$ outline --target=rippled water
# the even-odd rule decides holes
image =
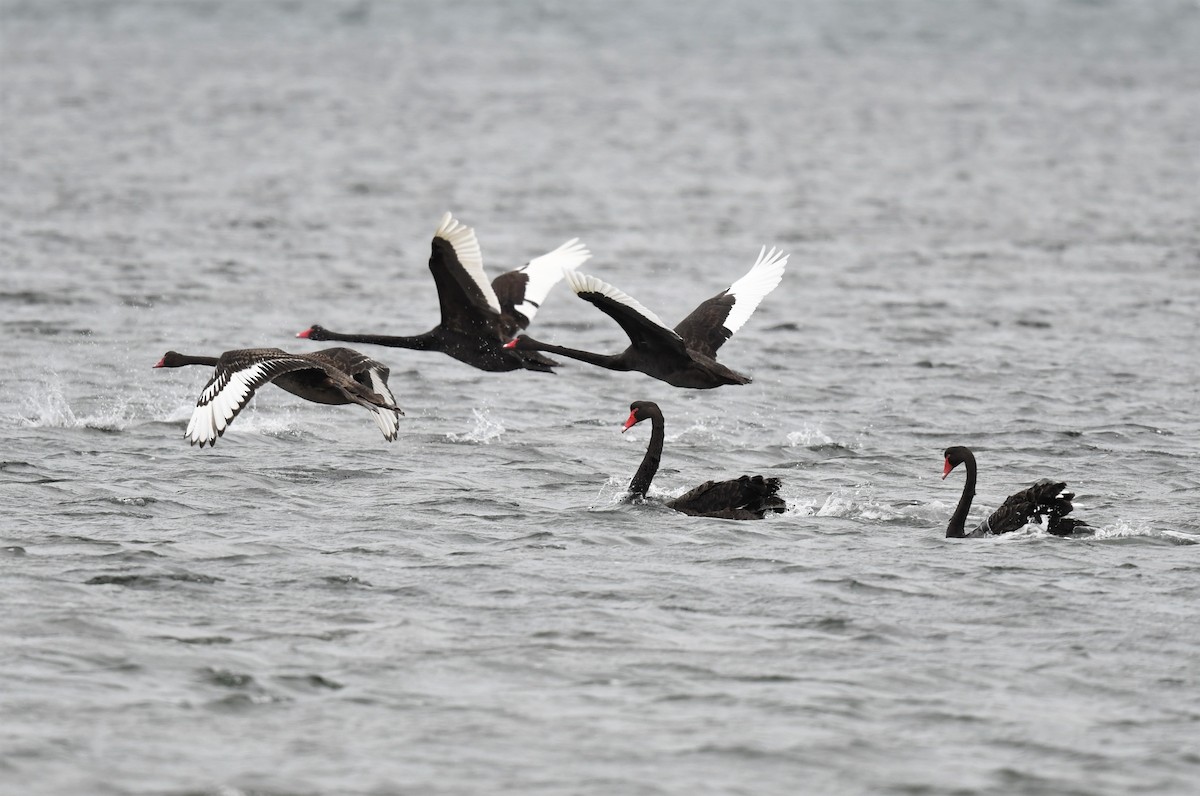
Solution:
[[[499,4],[3,2],[0,6],[0,541],[2,556],[0,791],[33,794],[780,794],[803,793],[1008,794],[1191,793],[1200,774],[1200,642],[1196,619],[1200,541],[1200,224],[1200,6],[1192,2],[832,3]],[[213,451],[188,448],[181,436],[206,370],[151,370],[166,349],[205,354],[249,346],[318,347],[291,336],[314,321],[339,329],[416,334],[436,322],[436,295],[424,264],[436,220],[448,208],[476,228],[493,273],[580,235],[596,255],[585,269],[629,291],[672,323],[745,271],[764,242],[792,252],[786,279],[720,354],[755,383],[699,393],[569,362],[556,375],[480,373],[441,355],[361,346],[392,366],[392,385],[407,414],[392,446],[357,407],[319,407],[266,387]],[[942,538],[962,477],[940,480],[942,448],[970,444],[982,463],[975,518],[1039,476],[1068,480],[1096,538],[1059,540],[1033,530],[985,541]],[[698,520],[667,511],[660,501],[708,478],[749,471],[782,477],[791,511],[756,524]],[[622,345],[618,327],[559,287],[536,320],[537,337],[600,351]],[[664,466],[645,506],[618,501],[648,441],[648,428],[618,433],[632,399],[658,400],[668,419]]]

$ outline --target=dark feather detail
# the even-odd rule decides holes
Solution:
[[[760,475],[743,475],[738,478],[724,481],[708,481],[665,504],[669,507],[686,515],[741,520],[763,519],[768,512],[786,512],[786,502],[777,494],[782,484],[779,478],[765,478]],[[631,404],[629,416],[625,424],[625,430],[645,420],[651,420],[652,431],[646,453],[629,487],[630,498],[644,497],[659,468],[665,435],[665,421],[658,405],[648,401],[636,401]]]
[[[777,495],[782,483],[779,478],[765,478],[760,475],[743,475],[736,479],[721,481],[709,481],[668,502],[668,506],[687,515],[736,519],[761,519],[769,512],[784,512],[787,504]]]
[[[439,236],[432,239],[429,267],[438,291],[442,327],[468,334],[494,334],[498,336],[499,314],[490,304],[481,287],[462,265],[451,243]]]
[[[550,373],[557,362],[537,352],[509,350],[503,346],[514,334],[527,327],[545,295],[561,277],[563,269],[585,261],[591,254],[575,239],[517,269],[500,275],[489,285],[483,270],[482,257],[473,229],[462,224],[446,213],[432,240],[428,266],[438,292],[440,323],[424,334],[405,336],[334,332],[316,324],[297,336],[319,341],[329,340],[371,344],[416,350],[439,351],[481,370],[499,372],[524,369]]]
[[[578,293],[579,297],[591,303],[618,323],[630,340],[633,348],[643,350],[651,350],[660,349],[672,356],[687,357],[688,353],[682,338],[668,329],[652,321],[629,306],[598,292],[585,291]]]
[[[715,359],[716,352],[746,321],[760,302],[781,280],[788,256],[774,249],[769,252],[764,247],[751,270],[725,290],[702,303],[674,329],[667,327],[658,316],[631,296],[594,277],[574,272],[567,275],[568,282],[579,297],[592,304],[616,321],[629,338],[631,344],[621,353],[603,354],[546,343],[521,335],[508,345],[516,350],[543,351],[568,357],[615,371],[638,371],[677,387],[695,389],[711,389],[725,385],[748,384],[752,379],[730,369]]]
[[[683,340],[689,349],[714,359],[720,347],[731,338],[733,333],[724,327],[724,323],[735,303],[735,297],[726,290],[707,300],[701,304],[675,327],[675,331]]]
[[[399,426],[395,416],[402,413],[387,385],[388,368],[350,349],[337,348],[306,354],[291,354],[275,348],[230,350],[217,357],[192,357],[170,352],[160,360],[160,367],[180,367],[190,365],[210,365],[215,368],[212,375],[202,390],[185,434],[191,444],[213,445],[262,385],[270,383],[309,401],[333,405],[356,403],[370,410],[386,439],[393,442]]]
[[[1067,517],[1073,510],[1073,493],[1063,491],[1066,487],[1066,482],[1041,479],[1025,489],[1010,496],[990,515],[969,533],[965,532],[965,521],[974,497],[977,475],[977,465],[973,453],[962,445],[946,449],[943,477],[960,464],[965,464],[967,473],[963,491],[947,529],[947,537],[957,538],[1004,534],[1019,530],[1029,523],[1045,524],[1048,533],[1060,536],[1068,536],[1078,533],[1090,533],[1090,527],[1083,520]]]
[[[523,270],[513,270],[497,276],[492,282],[492,287],[499,301],[501,309],[502,330],[506,339],[511,337],[521,330],[528,328],[531,319],[519,310],[518,306],[526,302],[525,292],[530,280],[528,276]],[[532,300],[530,303],[535,309],[541,306]]]
[[[1088,527],[1084,521],[1064,518],[1073,511],[1073,493],[1063,492],[1066,487],[1066,482],[1056,482],[1043,478],[1026,489],[1012,495],[983,522],[977,527],[977,531],[1001,534],[1018,530],[1030,522],[1040,525],[1046,523],[1048,533],[1056,535],[1071,535],[1077,528]]]

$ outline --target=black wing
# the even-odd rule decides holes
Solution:
[[[322,362],[326,362],[347,374],[360,384],[377,393],[394,405],[394,397],[388,388],[389,368],[380,362],[356,350],[343,347],[334,347],[313,352],[307,355]]]
[[[473,230],[457,221],[447,212],[432,241],[429,266],[438,291],[442,325],[460,332],[472,334],[498,334],[497,325],[500,313],[499,302],[483,270],[481,252]]]
[[[743,475],[736,479],[721,481],[708,481],[667,504],[676,510],[690,515],[736,519],[761,519],[768,511],[781,512],[786,511],[786,503],[777,494],[781,484],[780,479]]]
[[[688,348],[714,359],[720,346],[733,335],[723,325],[735,302],[735,297],[726,290],[700,304],[697,308],[675,327],[675,331],[685,342]]]
[[[519,330],[526,329],[531,321],[531,316],[541,304],[531,303],[532,313],[528,314],[517,308],[526,309],[525,294],[530,277],[521,270],[514,270],[502,274],[492,281],[492,287],[499,301],[504,334],[508,336],[515,335]]]
[[[745,323],[764,297],[780,283],[789,255],[772,248],[769,252],[764,246],[756,262],[748,272],[725,290],[702,303],[674,328],[689,348],[714,359],[718,349]]]
[[[594,277],[571,271],[566,274],[567,281],[579,297],[591,303],[615,320],[629,337],[633,346],[639,348],[664,349],[681,357],[689,357],[683,340],[676,332],[667,327],[657,316],[634,299],[616,288]]]
[[[289,354],[279,349],[245,349],[225,352],[219,357],[212,376],[202,390],[185,434],[191,445],[213,445],[254,394],[257,388],[286,373],[311,369],[320,369],[319,365],[303,357]]]
[[[1031,520],[1041,525],[1043,516],[1048,517],[1051,533],[1057,528],[1066,528],[1065,534],[1069,535],[1076,524],[1086,525],[1079,521],[1061,519],[1073,510],[1072,499],[1074,494],[1062,492],[1066,486],[1065,482],[1056,482],[1044,478],[1026,489],[1012,495],[976,529],[996,534],[1010,533],[1023,527]]]
[[[591,256],[586,247],[576,239],[572,239],[552,251],[534,259],[521,268],[501,274],[491,283],[498,300],[502,319],[502,333],[508,338],[520,331],[527,328],[552,288],[562,279],[565,270],[577,268]]]

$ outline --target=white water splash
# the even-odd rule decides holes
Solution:
[[[225,435],[226,439],[232,433],[256,434],[267,437],[276,438],[302,438],[305,434],[304,425],[294,412],[285,411],[279,414],[264,414],[256,412],[243,412],[230,425]],[[191,409],[188,409],[188,416],[190,419]]]
[[[79,414],[72,407],[65,395],[63,382],[59,374],[50,374],[41,384],[39,389],[24,397],[22,401],[22,413],[13,418],[20,425],[35,428],[88,428],[106,431],[120,431],[130,426],[134,421],[135,413],[127,398],[123,397],[101,406],[97,411],[86,414]]]
[[[593,510],[612,507],[624,503],[629,492],[631,475],[610,475],[600,488],[595,499],[589,508]],[[662,488],[652,483],[646,494],[645,502],[661,505],[682,494],[688,490],[683,488],[672,490]]]
[[[857,491],[849,495],[842,493],[834,493],[829,496],[822,507],[816,511],[816,516],[827,517],[845,517],[888,521],[908,516],[894,508],[879,502],[869,496],[863,497]]]
[[[502,424],[491,417],[490,409],[473,408],[472,413],[476,422],[474,428],[467,432],[461,433],[450,433],[446,435],[449,442],[463,442],[475,444],[488,444],[499,439],[506,429]]]
[[[787,509],[784,513],[785,515],[801,517],[809,517],[816,516],[818,509],[817,505],[810,501],[803,501],[790,498],[784,496],[787,504]]]
[[[788,445],[794,447],[808,447],[832,444],[834,440],[820,429],[816,427],[806,423],[802,429],[788,433],[786,437]]]
[[[1124,521],[1119,521],[1112,525],[1100,527],[1093,526],[1093,534],[1092,538],[1101,540],[1143,537],[1168,539],[1173,542],[1186,545],[1200,544],[1200,536],[1168,529],[1156,529],[1143,522],[1135,523]]]
[[[612,507],[622,502],[628,491],[628,479],[617,476],[610,476],[601,487],[595,499],[589,507],[592,509]]]

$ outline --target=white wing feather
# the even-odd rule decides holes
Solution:
[[[484,272],[481,250],[473,228],[466,226],[452,217],[451,213],[446,212],[434,236],[444,239],[452,246],[459,261],[483,295],[489,307],[499,314],[501,310],[499,301]]]
[[[573,270],[593,256],[589,250],[576,238],[568,241],[552,251],[533,259],[518,271],[528,277],[523,302],[513,308],[531,322],[550,291],[563,277],[565,272]]]
[[[635,299],[617,288],[604,282],[597,278],[573,270],[565,271],[565,277],[572,290],[577,294],[585,292],[593,292],[601,294],[614,301],[626,306],[656,325],[661,327],[672,335],[678,338],[678,334],[664,323],[658,316]]]
[[[386,409],[374,407],[370,407],[376,423],[387,441],[393,441],[398,437],[399,421],[397,412]]]
[[[732,335],[747,321],[764,297],[774,290],[781,280],[789,255],[773,247],[768,251],[764,245],[756,262],[749,272],[732,284],[726,292],[734,296],[735,301],[723,325],[726,330]]]
[[[223,385],[212,383],[203,390],[184,435],[191,444],[212,445],[224,431],[234,416],[245,404],[253,394],[256,382],[261,379],[265,369],[265,363],[257,363],[247,368],[230,372],[228,381]]]
[[[399,413],[385,409],[371,407],[376,423],[388,441],[393,441],[398,437],[399,421]],[[372,367],[367,369],[371,384],[372,390],[384,398],[386,402],[392,406],[397,406],[396,399],[376,368]]]

